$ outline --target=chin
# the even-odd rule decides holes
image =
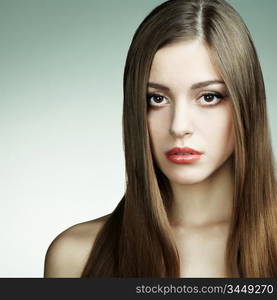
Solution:
[[[189,178],[191,179],[185,178],[168,178],[171,183],[182,185],[192,185],[200,183],[206,179],[207,178]]]
[[[210,173],[205,172],[198,170],[193,171],[195,172],[189,171],[185,172],[185,171],[177,173],[167,172],[163,172],[170,182],[173,183],[183,185],[188,185],[197,184],[203,181],[209,177]]]

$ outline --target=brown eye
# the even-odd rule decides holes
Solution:
[[[221,94],[217,93],[209,93],[202,95],[198,100],[199,104],[203,106],[212,106],[216,105],[221,102],[224,97]]]
[[[210,94],[206,94],[208,95],[204,95],[204,98],[206,102],[212,102],[214,100],[215,96],[216,95]]]
[[[163,101],[163,97],[158,95],[154,95],[156,96],[152,96],[153,100],[157,103],[161,103]]]
[[[147,97],[147,101],[150,106],[161,106],[158,104],[162,104],[164,100],[165,100],[169,101],[164,96],[156,94],[148,94]]]

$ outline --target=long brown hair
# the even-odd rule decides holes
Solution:
[[[174,242],[167,214],[168,208],[173,199],[169,182],[156,165],[152,157],[147,121],[146,89],[153,58],[157,50],[170,43],[199,39],[207,45],[214,64],[225,83],[231,98],[235,133],[235,147],[233,155],[234,197],[230,231],[227,242],[225,262],[228,277],[277,277],[277,201],[275,165],[267,116],[266,99],[263,77],[258,57],[249,32],[239,14],[224,0],[169,0],[155,8],[143,21],[135,33],[127,57],[124,74],[124,101],[123,114],[124,144],[126,167],[126,190],[125,194],[98,234],[86,265],[81,277],[180,277],[180,262],[177,249]]]

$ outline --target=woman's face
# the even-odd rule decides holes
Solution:
[[[147,99],[148,105],[148,124],[154,158],[158,166],[170,181],[181,184],[191,184],[203,181],[215,172],[230,156],[234,149],[234,138],[231,105],[225,84],[219,76],[211,62],[207,48],[199,40],[189,42],[179,42],[164,47],[157,51],[152,64],[149,78]],[[165,153],[175,147],[188,147],[202,153],[198,155],[189,155],[185,154],[169,156]],[[190,152],[189,148],[181,152]]]

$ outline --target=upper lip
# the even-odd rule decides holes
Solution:
[[[194,154],[198,154],[198,155],[202,154],[202,153],[198,151],[188,147],[175,147],[165,153],[168,155],[172,155],[175,154],[179,152],[185,152]]]

